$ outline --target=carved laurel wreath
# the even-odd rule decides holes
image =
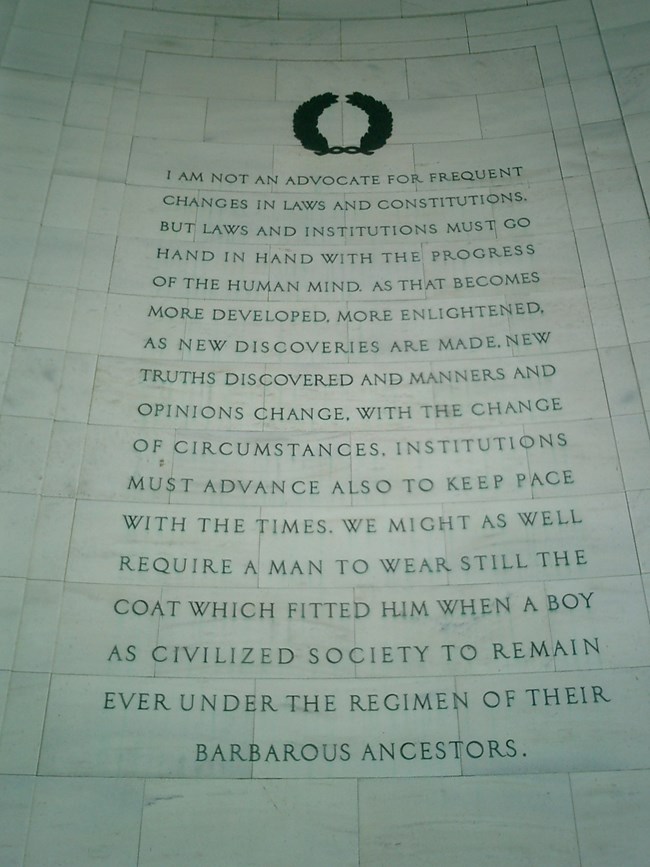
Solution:
[[[358,146],[337,146],[330,148],[327,139],[318,131],[318,121],[324,110],[338,101],[338,97],[329,91],[315,96],[300,105],[293,115],[293,130],[296,137],[305,148],[319,155],[344,153],[353,154],[360,153],[369,155],[385,145],[393,130],[393,116],[386,105],[370,96],[357,92],[345,96],[347,103],[363,110],[368,116],[369,123],[367,131],[362,137]]]

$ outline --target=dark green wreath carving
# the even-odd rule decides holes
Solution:
[[[369,122],[368,129],[361,139],[358,147],[354,146],[343,147],[337,146],[330,148],[327,139],[318,131],[318,121],[324,110],[338,101],[338,97],[330,91],[313,97],[299,106],[293,117],[293,132],[304,147],[319,155],[346,153],[351,154],[362,153],[368,156],[385,145],[393,130],[393,117],[386,105],[370,96],[355,92],[346,96],[346,101],[351,105],[359,108],[367,114]]]
[[[309,100],[301,104],[295,112],[293,118],[293,130],[295,135],[305,148],[313,151],[318,155],[323,155],[329,153],[329,146],[327,140],[318,130],[318,121],[320,116],[326,108],[336,103],[339,99],[335,94],[328,92],[313,97]]]
[[[369,126],[367,131],[361,139],[359,146],[359,152],[367,155],[384,146],[391,135],[393,130],[393,120],[392,115],[386,105],[370,96],[355,92],[346,96],[346,100],[349,104],[362,109],[369,117]]]

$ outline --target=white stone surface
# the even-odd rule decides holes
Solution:
[[[581,774],[572,776],[572,789],[582,863],[594,867],[619,859],[630,865],[643,865],[647,843],[647,829],[637,817],[640,806],[644,801],[648,780],[646,771],[629,771],[617,773]]]
[[[2,865],[324,865],[639,867],[647,862],[650,447],[649,239],[648,5],[640,0],[359,0],[321,4],[308,0],[11,0],[0,7],[0,798]],[[319,156],[296,139],[292,120],[299,105],[329,91],[339,99],[310,122],[335,151]],[[393,134],[372,154],[353,152],[382,112],[344,102],[355,91],[371,96],[392,112]]]
[[[360,818],[363,829],[360,844],[362,864],[393,865],[396,859],[405,866],[425,864],[433,852],[445,852],[463,867],[469,867],[478,860],[487,865],[510,864],[518,866],[532,849],[539,864],[574,866],[580,863],[571,814],[571,792],[568,777],[560,774],[535,779],[518,776],[483,779],[382,780],[362,781],[360,785]],[[550,841],[546,822],[554,828]],[[546,817],[544,824],[539,822],[540,813]]]
[[[143,816],[143,842],[141,863],[148,865],[174,864],[186,858],[196,865],[212,865],[216,849],[227,861],[253,864],[277,862],[298,867],[306,862],[325,865],[333,858],[344,867],[350,867],[358,862],[357,845],[357,802],[356,787],[348,781],[329,780],[312,783],[285,780],[212,782],[213,781],[151,781],[146,788],[146,807]],[[233,807],[240,820],[234,828],[228,817]]]

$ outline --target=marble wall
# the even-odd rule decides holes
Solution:
[[[33,867],[108,865],[444,867],[641,867],[647,863],[649,632],[646,578],[650,565],[649,325],[650,15],[646,0],[204,0],[4,0],[0,5],[0,401],[0,796],[7,821],[0,833],[0,863]],[[311,99],[331,92],[333,104],[319,112]]]

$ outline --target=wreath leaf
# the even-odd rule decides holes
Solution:
[[[306,149],[313,151],[318,155],[323,155],[329,152],[329,145],[327,139],[318,131],[318,121],[320,116],[326,108],[338,102],[338,97],[329,91],[315,96],[300,105],[293,115],[293,130],[296,137]]]
[[[392,114],[386,105],[370,96],[356,91],[346,96],[346,100],[349,104],[361,109],[368,115],[369,121],[368,129],[361,139],[359,146],[361,153],[370,154],[384,146],[392,134],[393,128],[393,119]]]

